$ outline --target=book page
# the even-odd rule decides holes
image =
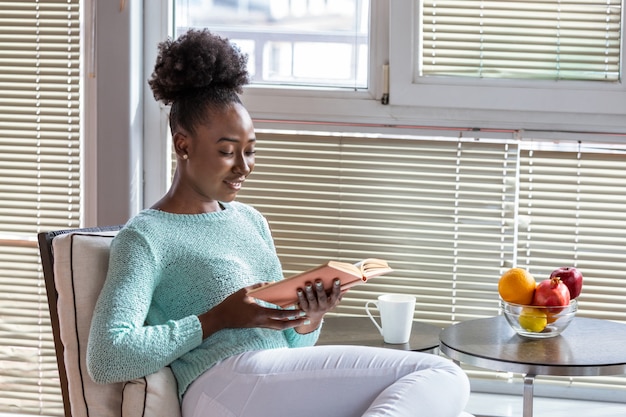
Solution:
[[[365,279],[388,273],[393,271],[389,266],[387,262],[381,259],[375,258],[368,258],[361,261],[354,265],[361,269],[361,273]]]

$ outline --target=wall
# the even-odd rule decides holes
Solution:
[[[94,2],[90,6],[95,7],[95,36],[92,45],[90,36],[85,36],[86,41],[83,49],[85,57],[84,71],[93,73],[91,77],[86,73],[85,104],[86,102],[84,131],[85,143],[84,189],[86,210],[83,222],[85,226],[120,224],[136,213],[142,205],[142,192],[143,172],[141,155],[143,131],[142,90],[142,37],[142,18],[143,8],[141,2]],[[85,33],[89,35],[93,25],[91,8],[85,6]],[[90,68],[90,54],[95,50],[95,67]]]

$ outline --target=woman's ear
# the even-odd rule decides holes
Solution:
[[[178,157],[182,159],[188,159],[188,152],[189,140],[188,136],[184,133],[180,132],[176,132],[173,136],[173,141],[174,149]]]

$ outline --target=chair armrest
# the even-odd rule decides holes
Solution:
[[[157,372],[143,378],[139,378],[126,383],[123,390],[122,412],[123,417],[142,417],[146,416],[157,417],[181,417],[181,411],[177,391],[177,384],[174,375],[169,367],[165,367]]]

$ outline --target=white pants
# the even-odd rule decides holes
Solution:
[[[356,346],[317,346],[304,348],[282,349],[249,352],[224,360],[206,372],[191,384],[183,398],[182,417],[382,417],[456,417],[460,415],[469,397],[469,382],[464,372],[450,360],[433,354]]]

